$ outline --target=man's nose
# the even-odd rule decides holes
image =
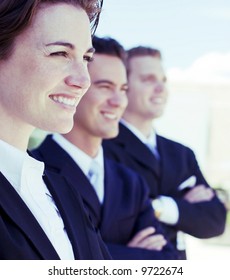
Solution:
[[[120,90],[115,90],[112,95],[110,99],[109,98],[109,102],[112,106],[121,107],[125,107],[127,105],[128,101],[126,94]]]
[[[155,92],[160,93],[165,90],[165,87],[164,82],[160,82],[160,81],[156,84],[155,88]]]

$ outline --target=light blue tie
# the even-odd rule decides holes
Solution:
[[[153,145],[151,140],[148,140],[146,143],[146,145],[152,153],[153,153],[157,160],[161,159],[160,158],[159,154],[157,150],[156,146]]]
[[[88,176],[89,179],[91,183],[94,187],[98,184],[97,183],[99,175],[99,167],[98,163],[94,160],[92,160],[89,171]]]
[[[104,194],[104,186],[102,181],[101,183],[101,168],[99,164],[96,160],[92,160],[90,168],[88,174],[89,181],[90,181],[96,192],[100,202],[102,203],[103,202]]]

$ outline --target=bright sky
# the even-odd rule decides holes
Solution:
[[[230,0],[104,0],[104,6],[97,32],[97,36],[110,36],[116,39],[126,48],[128,48],[139,45],[148,45],[160,49],[163,55],[164,63],[166,69],[171,76],[176,77],[179,75],[189,76],[194,75],[198,77],[201,74],[210,77],[209,75],[218,76],[218,79],[226,79],[230,82]]]

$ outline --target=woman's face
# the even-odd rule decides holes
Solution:
[[[78,103],[90,85],[90,81],[87,65],[93,54],[89,20],[87,14],[81,8],[66,4],[44,5],[38,11],[31,25],[20,35],[16,39],[14,45],[14,50],[9,59],[0,62],[0,92],[1,96],[0,109],[0,117],[5,118],[6,123],[13,123],[18,125],[18,128],[28,124],[33,127],[37,127],[49,131],[55,131],[63,133],[67,132],[72,128],[73,122],[73,117]]]

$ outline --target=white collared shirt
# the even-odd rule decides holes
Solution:
[[[62,219],[53,201],[50,199],[51,195],[42,178],[44,170],[44,163],[36,160],[30,156],[25,152],[18,149],[1,140],[0,141],[0,170],[2,173],[11,184],[28,207],[42,228],[61,259],[74,259],[72,247],[64,227]]]
[[[167,224],[174,225],[178,222],[179,216],[179,210],[177,205],[175,201],[172,197],[164,196],[158,196],[157,199],[162,202],[161,203],[161,210],[162,214],[161,215],[158,219],[162,222],[166,223]],[[153,130],[148,138],[144,135],[134,126],[123,119],[119,121],[130,130],[141,142],[149,147],[149,148],[154,154],[158,160],[160,160],[160,156],[158,151],[157,149],[156,134]]]
[[[95,190],[100,202],[103,203],[104,197],[104,161],[103,150],[101,146],[100,147],[97,155],[94,159],[88,155],[61,135],[59,134],[53,134],[52,138],[56,143],[66,151],[81,169],[86,176],[88,177],[88,176],[92,162],[92,161],[96,161],[99,167],[100,176],[99,177],[98,187],[93,186]]]

